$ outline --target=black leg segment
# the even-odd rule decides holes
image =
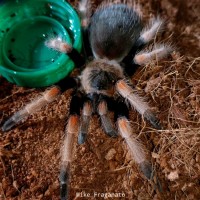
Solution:
[[[60,87],[61,92],[63,92],[69,89],[73,88],[77,88],[79,85],[79,79],[74,78],[72,77],[68,77],[68,76],[64,78],[57,83],[55,84]]]
[[[118,128],[120,132],[122,137],[126,139],[125,140],[131,151],[134,156],[135,160],[138,164],[141,171],[148,179],[151,179],[152,177],[152,172],[153,172],[151,164],[148,160],[146,160],[144,151],[142,147],[136,139],[134,139],[133,130],[131,126],[129,125],[129,121],[127,120],[129,117],[129,111],[127,106],[124,101],[120,98],[116,101],[115,108],[115,119],[118,125]]]
[[[69,182],[69,169],[67,170],[66,168],[62,167],[60,171],[59,182],[60,180],[60,194],[61,200],[66,200],[68,196],[69,191],[68,190],[67,186]]]
[[[72,59],[72,61],[76,64],[74,65],[78,68],[82,67],[85,63],[85,59],[84,56],[81,55],[76,49],[72,48],[72,50],[66,54]]]
[[[73,94],[70,105],[70,115],[75,115],[73,114],[80,116],[80,111],[82,107],[83,103],[82,93],[78,92],[74,94]]]
[[[157,130],[162,130],[163,129],[161,124],[160,123],[159,119],[153,114],[155,113],[153,113],[149,110],[147,110],[144,114],[144,118],[152,124],[154,128],[159,129]]]
[[[129,110],[126,104],[122,98],[120,97],[114,102],[113,106],[114,105],[113,109],[114,109],[115,114],[114,118],[115,116],[115,120],[116,122],[118,118],[122,117],[126,117],[128,120],[129,116]]]
[[[60,192],[61,200],[66,200],[68,197],[69,189],[68,189],[70,174],[70,165],[73,159],[73,152],[75,141],[76,136],[78,132],[80,111],[82,106],[82,93],[76,91],[73,95],[70,104],[70,112],[68,122],[65,129],[65,135],[63,143],[63,146],[61,150],[61,166],[59,179],[60,181]]]

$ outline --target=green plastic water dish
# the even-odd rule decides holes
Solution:
[[[70,37],[65,28],[59,23],[55,20],[47,17],[40,16],[38,17],[28,18],[13,26],[5,36],[2,45],[3,49],[2,51],[5,64],[10,67],[10,69],[17,71],[22,71],[26,72],[33,71],[37,70],[37,71],[45,69],[46,70],[56,65],[64,59],[65,55],[53,50],[49,48],[45,45],[45,41],[50,38],[61,35],[62,39],[72,46]]]
[[[75,11],[65,0],[19,0],[17,1],[5,1],[0,4],[0,74],[6,78],[9,81],[20,86],[33,87],[42,87],[52,85],[68,75],[74,69],[74,63],[67,55],[48,48],[45,44],[46,41],[52,38],[58,37],[70,44],[80,53],[82,46],[82,40],[80,26],[80,21]]]

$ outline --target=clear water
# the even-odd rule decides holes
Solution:
[[[22,68],[31,69],[39,69],[44,68],[53,63],[61,56],[61,53],[48,48],[45,44],[46,40],[52,37],[58,37],[64,38],[66,37],[66,33],[63,28],[53,21],[46,20],[46,18],[35,18],[32,20],[25,20],[16,25],[11,29],[10,29],[7,37],[6,50],[7,56],[10,61],[14,64]]]

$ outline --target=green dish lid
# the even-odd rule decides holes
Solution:
[[[19,0],[17,1],[5,1],[0,4],[0,74],[6,78],[9,81],[20,86],[33,87],[42,87],[52,85],[68,75],[74,68],[74,63],[67,55],[48,48],[45,43],[48,39],[58,37],[70,44],[80,53],[82,46],[82,38],[81,34],[80,21],[75,11],[65,0]]]

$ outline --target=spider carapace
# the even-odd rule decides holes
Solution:
[[[130,4],[105,2],[97,8],[93,15],[89,15],[90,11],[90,2],[86,0],[81,0],[78,8],[82,23],[82,28],[84,44],[84,53],[80,54],[61,38],[57,37],[47,39],[46,45],[56,51],[66,53],[74,62],[81,72],[77,77],[66,77],[44,92],[42,96],[36,99],[17,112],[3,124],[3,131],[7,131],[28,116],[54,100],[61,94],[68,89],[73,88],[68,121],[65,130],[65,137],[63,142],[60,174],[59,178],[60,182],[61,199],[67,199],[68,195],[70,167],[73,157],[73,142],[78,134],[78,144],[84,143],[87,137],[89,123],[92,115],[95,114],[99,115],[103,129],[108,136],[113,137],[119,136],[124,138],[135,161],[138,165],[142,173],[150,180],[152,176],[152,167],[146,156],[144,147],[140,143],[133,134],[133,130],[128,119],[129,111],[130,106],[137,110],[139,113],[157,129],[162,129],[159,121],[151,110],[150,106],[138,95],[137,91],[131,83],[131,77],[137,68],[146,64],[156,58],[157,60],[168,56],[172,49],[170,46],[162,44],[157,45],[150,51],[145,51],[142,49],[148,45],[162,28],[163,22],[159,17],[151,19],[148,25],[143,27],[141,17],[134,3]],[[113,124],[108,114],[109,110],[114,112],[116,128]],[[93,55],[93,59],[87,59]]]

